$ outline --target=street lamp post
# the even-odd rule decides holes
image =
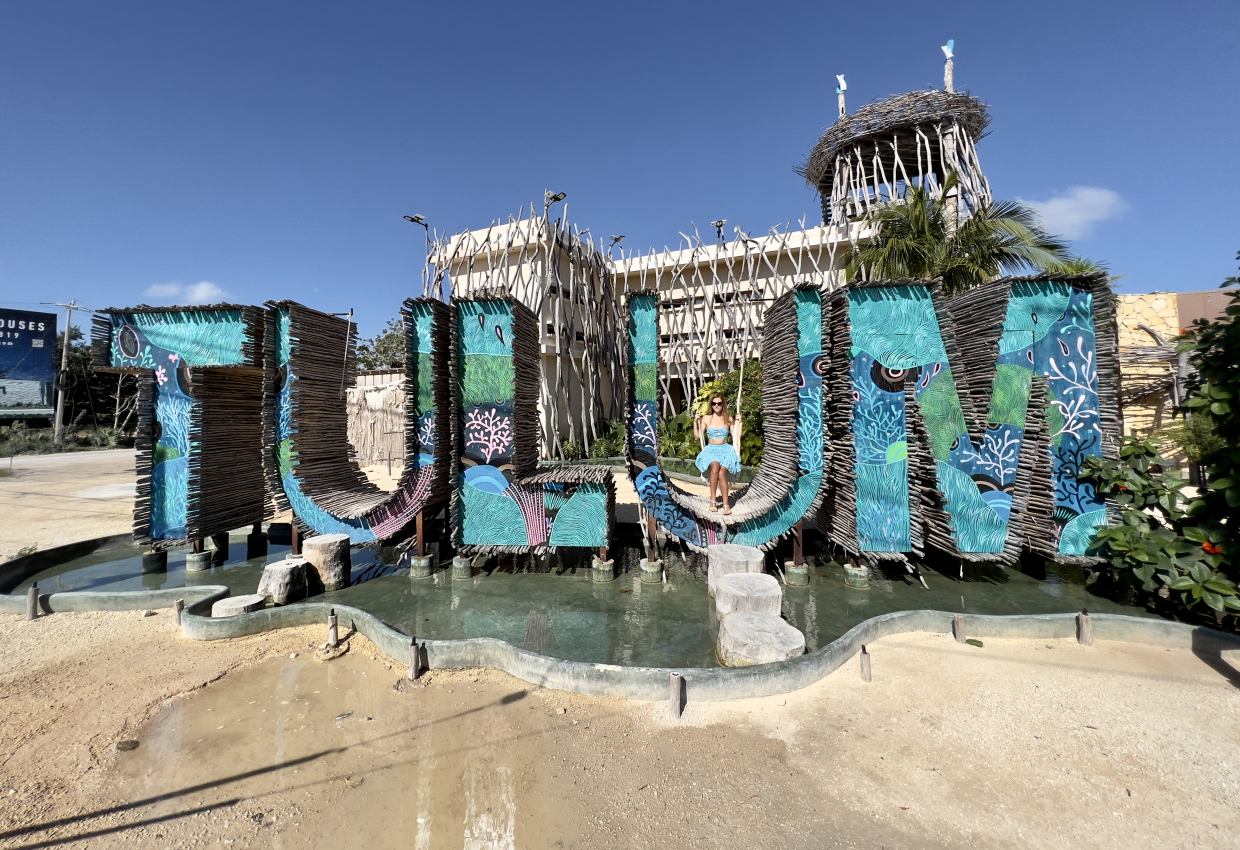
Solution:
[[[424,216],[420,214],[416,214],[412,216],[405,215],[403,220],[422,226],[425,231],[425,255],[422,282],[423,289],[422,296],[426,297],[429,286],[429,250],[430,246],[429,233],[429,226],[426,222]]]

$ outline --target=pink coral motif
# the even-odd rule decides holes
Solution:
[[[500,415],[493,409],[483,412],[479,409],[474,409],[466,419],[465,424],[467,440],[465,446],[477,446],[486,463],[509,447],[512,443],[511,420]]]
[[[170,353],[167,358],[175,364],[179,361],[179,355],[175,353]]]
[[[168,376],[163,367],[159,366],[156,370],[156,379],[161,386],[167,382]]]

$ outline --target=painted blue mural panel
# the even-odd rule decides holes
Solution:
[[[891,526],[908,520],[907,493],[893,491],[890,470],[878,474],[878,465],[894,463],[907,456],[906,386],[911,383],[937,465],[938,483],[960,551],[981,554],[1002,552],[1010,517],[1033,374],[1048,378],[1051,394],[1048,418],[1051,428],[1057,520],[1061,529],[1075,523],[1060,539],[1060,554],[1085,554],[1086,523],[1105,524],[1105,507],[1090,487],[1075,480],[1085,458],[1102,454],[1092,296],[1067,284],[1047,281],[1013,283],[1004,323],[986,430],[979,444],[969,437],[929,291],[921,286],[860,288],[849,291],[849,316],[852,327],[853,434],[856,451],[858,533],[863,551],[905,551],[911,536]],[[897,515],[890,512],[899,498],[905,498],[905,510]]]

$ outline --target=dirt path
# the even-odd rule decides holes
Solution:
[[[32,546],[43,549],[92,538],[131,532],[136,482],[133,450],[110,450],[16,457],[12,461],[12,477],[0,478],[0,514],[5,518],[0,524],[0,562],[11,559],[21,550]]]
[[[33,622],[0,618],[0,847],[307,847],[330,843],[372,848],[652,847],[1227,847],[1240,827],[1240,693],[1226,675],[1188,653],[1107,643],[1088,650],[1069,642],[988,641],[981,650],[928,634],[889,638],[872,645],[875,681],[862,684],[853,664],[804,691],[784,697],[690,705],[681,724],[669,723],[663,705],[587,698],[535,687],[493,671],[435,671],[414,687],[361,637],[340,660],[320,665],[308,657],[323,629],[298,629],[226,642],[196,643],[179,638],[166,611],[155,614],[58,614]],[[117,740],[138,740],[133,752],[117,752]]]

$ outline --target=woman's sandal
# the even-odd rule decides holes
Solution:
[[[712,502],[709,506],[709,511],[713,513],[717,512],[717,508],[715,504],[713,503]]]
[[[732,512],[730,507],[725,505],[722,512],[724,516],[731,515]]]

